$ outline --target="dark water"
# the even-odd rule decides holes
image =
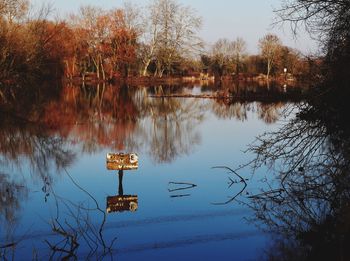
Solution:
[[[294,103],[285,98],[282,90],[279,102],[276,96],[247,101],[239,100],[233,101],[191,98],[150,98],[150,94],[171,93],[175,92],[199,94],[214,92],[209,88],[196,86],[191,88],[185,88],[89,86],[82,87],[66,86],[59,99],[47,103],[38,113],[41,125],[15,119],[4,121],[0,131],[0,242],[2,258],[21,260],[39,259],[44,260],[68,257],[82,259],[94,259],[143,260],[253,260],[261,258],[271,242],[271,234],[258,229],[255,223],[249,221],[256,213],[246,205],[250,195],[257,194],[267,186],[266,180],[273,180],[266,167],[259,168],[253,175],[249,166],[237,172],[244,180],[227,169],[212,167],[225,166],[235,169],[253,159],[251,152],[243,153],[259,134],[277,130],[294,116]],[[124,171],[122,181],[116,171],[106,170],[106,156],[108,152],[136,152],[140,158],[138,170]],[[107,213],[107,197],[121,195],[137,196],[137,210]],[[285,110],[290,112],[286,117]]]

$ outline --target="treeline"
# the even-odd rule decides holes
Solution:
[[[203,42],[198,35],[201,25],[201,19],[191,7],[185,6],[174,0],[154,0],[145,8],[140,8],[127,4],[120,8],[108,10],[90,6],[81,7],[79,13],[71,15],[66,20],[54,22],[48,19],[50,9],[44,7],[35,14],[29,15],[29,0],[0,0],[0,82],[14,82],[30,78],[39,79],[50,79],[64,76],[71,79],[89,77],[98,80],[107,80],[115,78],[146,76],[160,77],[167,76],[191,76],[203,72],[220,77],[227,75],[239,77],[243,74],[253,74],[277,75],[289,73],[296,77],[312,71],[316,60],[312,58],[306,58],[298,51],[282,45],[281,41],[274,35],[266,35],[259,42],[260,55],[249,55],[246,50],[246,43],[241,37],[233,41],[222,38],[206,51]]]
[[[221,77],[227,75],[242,77],[263,74],[268,79],[271,75],[275,77],[291,77],[301,79],[311,75],[317,75],[318,67],[321,62],[320,58],[305,56],[299,51],[282,44],[281,40],[275,35],[271,34],[267,34],[260,39],[258,44],[259,54],[250,56],[247,52],[247,45],[244,39],[238,37],[234,41],[224,38],[219,40],[214,44],[209,53],[201,56],[201,62],[202,66],[215,75]]]

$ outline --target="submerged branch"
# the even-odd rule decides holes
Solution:
[[[181,185],[184,187],[181,187],[173,189],[168,189],[169,192],[172,192],[182,190],[190,189],[196,187],[197,185],[192,183],[180,182],[169,182],[169,186],[170,184],[177,185]]]

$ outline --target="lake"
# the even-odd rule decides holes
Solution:
[[[242,97],[233,100],[172,97],[154,97],[154,94],[209,94],[218,92],[213,86],[179,86],[130,87],[124,86],[76,86],[66,85],[56,99],[51,100],[30,116],[40,118],[40,124],[14,118],[5,120],[0,127],[0,193],[1,197],[0,214],[0,254],[5,258],[19,260],[54,260],[68,257],[81,259],[156,260],[252,260],[263,258],[265,249],[269,248],[273,234],[259,228],[257,223],[250,220],[256,215],[249,205],[250,195],[259,194],[273,178],[267,167],[261,167],[253,173],[250,166],[242,167],[255,157],[251,152],[245,152],[258,136],[266,132],[276,131],[295,115],[293,108],[297,102],[288,98],[289,89],[283,88],[261,89],[254,87],[249,91],[260,94],[250,99]],[[138,169],[120,172],[106,169],[106,154],[111,152],[138,153]],[[134,201],[132,209],[111,207],[111,199],[130,200]]]

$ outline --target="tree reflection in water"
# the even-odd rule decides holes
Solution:
[[[6,241],[0,244],[0,256],[1,260],[13,260],[15,256],[18,256],[17,251],[20,252],[20,248],[27,244],[30,239],[32,250],[32,260],[76,260],[81,259],[92,260],[102,260],[105,258],[113,259],[112,248],[117,238],[112,238],[106,241],[104,237],[104,228],[106,221],[106,213],[99,205],[96,199],[76,182],[68,172],[64,169],[65,173],[77,189],[89,198],[83,202],[76,202],[56,194],[52,188],[52,192],[55,204],[55,215],[47,222],[51,229],[51,234],[35,235],[28,233],[19,237],[14,235],[15,229],[15,224],[10,212],[8,211],[19,206],[18,202],[21,194],[28,192],[24,186],[15,184],[9,184],[0,177],[1,187],[7,186],[7,189],[12,189],[11,192],[1,193],[2,200],[7,197],[4,206],[0,208],[0,215],[4,209],[8,215],[6,236],[1,238]],[[33,239],[37,236],[44,237],[44,242]],[[46,244],[47,248],[43,248],[42,243]]]
[[[229,119],[236,119],[242,121],[248,120],[248,112],[256,112],[261,120],[268,124],[276,123],[283,115],[283,111],[285,107],[285,103],[281,102],[268,103],[256,102],[227,101],[223,100],[216,100],[212,105],[212,110],[218,118]]]
[[[133,87],[125,85],[116,86],[101,84],[94,86],[85,85],[81,86],[66,85],[63,89],[59,100],[50,102],[46,107],[44,114],[43,121],[46,125],[50,126],[53,133],[57,132],[61,136],[69,138],[73,142],[81,145],[82,152],[94,153],[106,148],[121,151],[125,150],[142,152],[143,151],[151,156],[155,162],[162,163],[171,162],[181,155],[189,154],[200,142],[200,137],[197,126],[203,122],[206,111],[211,105],[213,113],[220,118],[234,118],[245,121],[249,111],[258,111],[259,117],[267,123],[274,123],[280,116],[284,102],[275,102],[281,100],[289,101],[300,100],[300,93],[296,90],[283,94],[279,88],[271,89],[267,95],[266,90],[256,87],[231,87],[228,91],[234,94],[236,98],[223,100],[218,99],[211,103],[206,100],[181,98],[149,98],[149,93],[162,94],[170,92],[182,93],[184,88],[175,86]]]
[[[163,98],[157,99],[158,98],[152,100],[150,107],[150,117],[151,123],[149,127],[150,140],[149,153],[156,163],[167,163],[172,161],[181,155],[187,155],[193,151],[194,147],[200,143],[200,137],[197,126],[203,121],[206,107],[205,103],[197,100],[196,101],[185,99]]]
[[[95,259],[96,260],[102,260],[107,257],[113,260],[113,246],[116,240],[116,236],[106,241],[104,235],[104,228],[106,221],[106,212],[99,205],[95,197],[78,184],[65,169],[66,175],[77,189],[88,197],[89,201],[80,202],[75,202],[70,199],[54,194],[56,205],[56,214],[49,222],[51,229],[55,236],[53,239],[46,239],[45,241],[48,246],[50,251],[49,260],[68,260],[72,259],[77,260],[83,258],[87,260]]]
[[[92,153],[99,151],[102,148],[114,148],[117,150],[123,150],[126,146],[133,145],[133,141],[130,137],[137,127],[137,122],[139,118],[139,111],[132,98],[135,89],[129,90],[128,86],[107,86],[103,84],[95,86],[65,86],[62,92],[61,99],[50,104],[46,109],[44,120],[46,125],[50,126],[62,136],[69,136],[77,143],[81,143],[83,152]]]
[[[348,129],[341,128],[339,123],[328,110],[317,109],[309,105],[304,104],[295,118],[278,131],[273,133],[269,133],[259,138],[257,143],[249,149],[257,155],[253,163],[255,169],[267,164],[275,175],[273,181],[267,182],[267,189],[261,191],[261,193],[250,197],[249,205],[255,212],[255,222],[263,224],[263,228],[276,234],[277,238],[267,253],[267,258],[273,260],[350,260],[350,253],[347,248],[350,241],[350,178],[349,174],[350,138]]]
[[[259,118],[263,120],[265,123],[270,124],[276,123],[283,115],[283,112],[285,108],[285,103],[281,102],[277,102],[273,103],[261,103],[258,107],[258,112]]]
[[[253,103],[243,102],[228,102],[224,100],[218,100],[212,104],[212,110],[215,115],[219,118],[228,119],[237,119],[241,121],[246,121],[248,116],[248,112],[255,109],[254,107],[255,107]]]
[[[0,161],[5,170],[0,170],[0,192],[1,200],[6,199],[6,204],[2,204],[0,208],[1,226],[1,231],[6,231],[6,244],[0,254],[9,256],[7,251],[18,243],[13,236],[13,228],[20,213],[20,206],[26,199],[29,192],[25,182],[12,180],[13,175],[9,175],[11,166],[15,166],[19,169],[26,164],[30,166],[32,179],[41,181],[45,200],[49,197],[56,202],[57,214],[50,222],[51,228],[56,237],[48,238],[46,242],[52,258],[76,258],[82,249],[87,250],[86,256],[98,259],[110,254],[112,245],[104,243],[102,232],[105,220],[105,215],[92,196],[72,180],[75,185],[89,197],[96,206],[91,208],[85,203],[73,202],[56,194],[53,187],[55,176],[51,172],[56,169],[59,174],[66,173],[66,169],[76,160],[73,150],[80,150],[84,153],[93,154],[107,148],[113,150],[129,150],[148,154],[156,163],[169,163],[181,156],[190,154],[201,141],[199,126],[204,120],[206,113],[210,108],[220,118],[233,118],[245,120],[250,110],[258,112],[261,119],[268,123],[275,122],[281,111],[281,103],[274,103],[263,99],[253,103],[245,102],[245,98],[233,100],[210,100],[178,98],[152,98],[148,96],[151,91],[165,91],[165,88],[157,87],[148,89],[125,86],[109,86],[101,84],[96,86],[65,86],[57,100],[51,99],[41,107],[31,112],[41,124],[37,125],[26,121],[3,117],[0,126]],[[64,216],[59,215],[62,211],[69,214],[69,220],[64,220]],[[256,203],[266,194],[251,199]],[[91,224],[91,220],[100,220],[98,226]],[[307,172],[307,167],[303,166],[299,169]]]
[[[238,84],[231,83],[229,85],[222,84],[222,89],[219,91],[219,95],[223,95],[231,98],[217,99],[212,104],[212,111],[217,117],[225,119],[236,119],[242,121],[247,121],[249,112],[257,112],[259,118],[268,124],[276,123],[283,115],[283,111],[286,103],[290,103],[292,104],[301,102],[303,98],[300,88],[292,87],[284,91],[284,88],[277,86],[273,86],[270,88],[266,88],[266,86],[262,86],[251,84],[251,85],[236,83]]]
[[[21,204],[28,196],[28,189],[25,187],[24,182],[19,182],[11,180],[9,175],[4,174],[0,173],[0,227],[2,232],[4,236],[5,242],[0,243],[0,259],[1,257],[1,251],[2,245],[6,243],[9,247],[13,247],[17,243],[14,237],[14,235],[19,217],[18,218],[18,213],[21,208]]]
[[[61,136],[68,137],[76,143],[81,144],[83,152],[94,153],[104,148],[120,151],[124,150],[141,152],[142,150],[151,155],[155,162],[170,162],[182,155],[190,153],[196,145],[200,143],[200,138],[197,127],[203,120],[206,106],[204,102],[198,100],[194,101],[174,99],[156,99],[148,97],[148,90],[142,87],[136,88],[124,85],[120,86],[96,86],[65,86],[59,101],[49,103],[45,111],[44,122]],[[151,91],[165,91],[161,86],[156,88],[150,88]]]
[[[4,117],[3,123],[0,127],[0,162],[5,173],[9,169],[18,169],[20,172],[22,167],[29,167],[33,180],[38,180],[43,183],[43,191],[46,192],[47,188],[45,188],[53,182],[53,178],[50,174],[52,170],[56,170],[59,172],[64,168],[69,166],[75,160],[75,155],[68,147],[69,144],[67,140],[62,137],[54,136],[47,131],[44,130],[42,126],[31,123],[18,121],[14,121]]]
[[[45,202],[52,192],[52,187],[56,177],[54,174],[59,173],[73,162],[75,158],[75,154],[68,148],[67,141],[62,137],[52,136],[39,125],[19,119],[14,119],[3,114],[2,120],[0,124],[0,161],[1,165],[0,174],[0,224],[1,238],[6,240],[0,243],[0,257],[4,258],[13,254],[17,245],[22,239],[15,236],[17,224],[20,218],[20,213],[23,205],[27,199],[29,191],[28,184],[30,180],[41,183]],[[29,169],[30,177],[19,175],[25,169]]]

